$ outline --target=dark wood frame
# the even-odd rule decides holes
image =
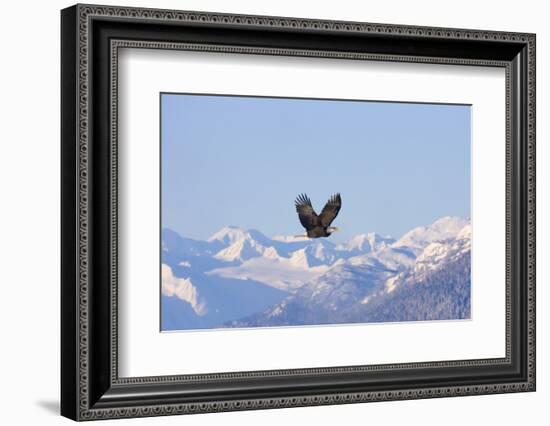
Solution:
[[[526,391],[535,391],[535,35],[531,34],[298,19],[84,5],[76,5],[61,12],[62,88],[61,147],[62,175],[61,392],[61,414],[75,420],[237,410]],[[356,60],[382,60],[505,67],[507,78],[506,242],[507,334],[506,358],[369,366],[328,367],[319,369],[263,371],[186,376],[119,378],[117,371],[117,175],[116,128],[117,48],[134,47],[227,51],[246,54],[315,56]]]

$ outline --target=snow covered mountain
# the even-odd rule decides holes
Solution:
[[[416,227],[402,236],[399,240],[392,244],[392,247],[404,247],[418,253],[425,247],[432,242],[443,241],[456,236],[465,226],[469,224],[469,220],[467,219],[455,217],[444,217],[427,226]]]
[[[228,326],[239,327],[275,326],[337,323],[342,321],[337,320],[340,314],[360,302],[366,295],[381,289],[385,278],[391,277],[391,271],[386,270],[382,265],[368,265],[352,266],[342,263],[331,269],[324,274],[312,280],[299,288],[297,292],[273,307],[263,312],[227,324]]]
[[[471,253],[470,238],[463,235],[453,240],[449,240],[445,243],[432,243],[425,248],[412,267],[385,281],[383,290],[366,298],[359,304],[345,312],[342,318],[342,322],[384,322],[459,319],[465,319],[470,318],[471,292]]]
[[[381,236],[373,232],[366,234],[359,234],[347,242],[336,246],[336,249],[341,251],[348,252],[355,254],[378,251],[394,243],[396,241],[392,237],[386,236]]]
[[[375,316],[374,306],[383,311],[387,300],[404,300],[405,293],[411,301],[429,288],[434,292],[445,290],[451,294],[446,312],[426,305],[423,312],[417,305],[417,317],[428,318],[427,311],[431,310],[441,317],[461,318],[469,316],[469,276],[466,272],[469,262],[471,227],[467,218],[445,217],[429,225],[415,228],[397,240],[374,233],[360,234],[345,243],[335,245],[328,239],[309,239],[279,236],[270,238],[258,231],[231,227],[222,228],[205,242],[184,238],[169,230],[162,230],[162,330],[175,329],[315,324],[351,322],[390,321],[410,320],[415,314],[398,316],[399,312],[409,312],[404,308],[391,314]],[[468,297],[461,293],[461,299],[443,284],[437,288],[417,283],[439,281],[444,275],[447,283],[458,280]],[[448,277],[445,271],[459,270],[457,277]]]

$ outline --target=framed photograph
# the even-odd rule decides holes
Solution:
[[[486,394],[535,390],[535,34],[86,5],[77,5],[61,11],[62,87],[62,340],[61,413],[69,419],[84,420]]]

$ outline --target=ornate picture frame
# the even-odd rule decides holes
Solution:
[[[348,403],[535,391],[535,34],[348,22],[87,5],[79,4],[61,11],[62,91],[61,153],[62,229],[61,337],[61,414],[74,420],[87,420]],[[368,61],[495,67],[505,69],[506,131],[506,207],[506,229],[502,229],[506,243],[506,334],[505,357],[359,365],[328,365],[321,368],[310,368],[130,377],[119,377],[118,259],[121,255],[118,243],[120,189],[118,185],[118,89],[121,77],[118,73],[118,55],[121,48],[194,51]]]

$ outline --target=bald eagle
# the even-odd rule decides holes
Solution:
[[[342,203],[340,193],[331,196],[318,216],[312,206],[311,201],[306,194],[300,194],[295,201],[295,206],[301,223],[306,230],[305,235],[298,235],[301,237],[316,238],[329,236],[334,232],[340,230],[336,227],[331,227],[330,225],[339,213]]]

